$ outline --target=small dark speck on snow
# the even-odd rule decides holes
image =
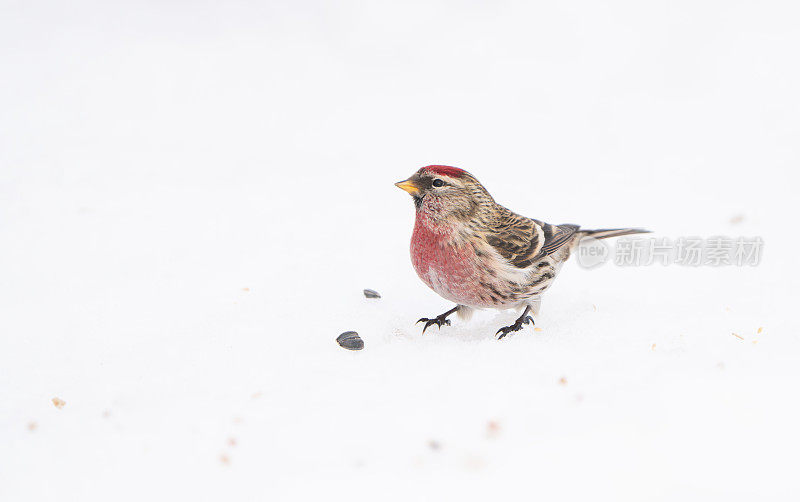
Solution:
[[[344,348],[350,350],[359,350],[363,349],[364,345],[363,340],[359,337],[358,333],[354,331],[348,331],[339,335],[336,340],[339,345]]]

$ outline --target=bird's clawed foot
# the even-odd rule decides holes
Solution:
[[[524,325],[529,323],[535,325],[533,318],[529,315],[530,307],[526,307],[526,308],[522,315],[512,325],[505,327],[499,329],[496,334],[498,340],[503,338],[509,333],[519,331],[523,328]]]
[[[422,318],[417,321],[417,323],[424,322],[423,335],[429,327],[433,325],[437,325],[440,330],[443,325],[451,326],[451,321],[446,318],[453,313],[458,310],[458,306],[450,310],[433,318]]]
[[[423,335],[429,326],[436,325],[440,328],[444,325],[451,325],[451,321],[443,318],[442,316],[438,316],[432,319],[426,318],[421,318],[416,323],[425,322],[425,325],[423,329]]]

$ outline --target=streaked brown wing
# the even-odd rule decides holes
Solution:
[[[527,268],[537,261],[554,252],[570,240],[579,227],[575,225],[568,224],[555,226],[518,215],[509,211],[496,221],[487,231],[485,239],[497,252],[515,266],[519,268]],[[540,238],[539,228],[541,229],[544,239]]]
[[[553,253],[570,241],[575,233],[579,229],[578,225],[571,224],[551,225],[546,223],[542,223],[542,228],[545,235],[545,243],[540,252],[542,258]]]

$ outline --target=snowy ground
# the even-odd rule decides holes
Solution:
[[[191,2],[57,3],[0,0],[0,500],[416,500],[568,498],[622,500],[790,499],[797,496],[798,350],[796,196],[800,150],[797,6],[792,2],[452,2],[400,3]],[[513,316],[488,312],[423,337],[414,321],[450,307],[415,278],[407,253],[414,212],[409,197],[391,184],[430,162],[470,169],[509,208],[553,223],[574,222],[590,227],[643,225],[663,236],[762,236],[766,246],[759,267],[602,267],[589,271],[569,262],[544,303],[536,327],[499,342],[491,334]],[[367,346],[361,352],[345,352],[333,339],[350,329],[359,331]],[[378,289],[382,300],[365,300],[362,288]]]

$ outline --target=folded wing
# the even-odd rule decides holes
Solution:
[[[571,241],[579,229],[578,225],[571,224],[553,225],[519,215],[509,211],[492,224],[486,233],[486,241],[504,258],[517,268],[526,268],[558,250]]]

